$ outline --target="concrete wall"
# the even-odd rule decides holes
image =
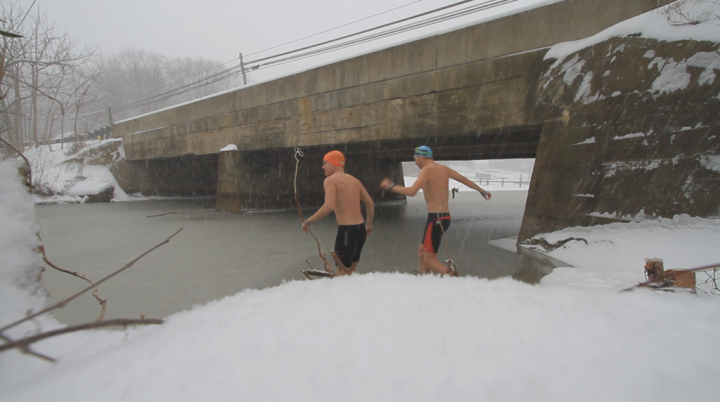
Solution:
[[[559,116],[544,123],[519,241],[526,240],[539,233],[545,233],[571,226],[583,226],[648,217],[672,217],[677,214],[706,217],[720,216],[720,84],[717,63],[720,59],[720,45],[716,43],[688,41],[667,42],[638,38],[613,38],[567,57],[561,64],[554,65],[555,60],[548,60],[538,88],[538,110],[548,116]],[[566,71],[573,69],[579,73],[569,85],[566,81]]]
[[[509,58],[503,56],[546,47],[562,41],[578,39],[591,35],[619,21],[656,7],[657,0],[571,0],[365,55],[266,83],[257,85],[114,125],[113,134],[124,139],[126,155],[129,160],[175,157],[188,154],[214,154],[227,144],[235,144],[242,150],[355,143],[389,139],[411,138],[419,140],[438,135],[462,135],[496,131],[503,128],[538,124],[527,112],[534,95],[527,88],[535,89],[533,68],[537,68],[541,51]]]

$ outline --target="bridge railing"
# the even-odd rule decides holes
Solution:
[[[479,185],[483,184],[488,185],[491,183],[500,183],[503,188],[505,183],[512,184],[518,184],[520,188],[524,186],[529,186],[530,182],[527,180],[508,180],[501,178],[500,180],[496,179],[487,179],[475,180],[469,179]]]

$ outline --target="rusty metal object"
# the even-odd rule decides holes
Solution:
[[[645,272],[649,282],[648,285],[654,287],[662,288],[669,287],[677,287],[689,289],[695,292],[696,282],[695,272],[687,270],[664,270],[663,260],[658,258],[645,258]]]

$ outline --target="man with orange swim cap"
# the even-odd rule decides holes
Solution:
[[[337,167],[344,167],[345,163],[345,158],[343,154],[339,151],[334,150],[329,152],[324,156],[323,160]]]
[[[307,233],[311,224],[334,212],[339,225],[333,253],[337,255],[343,266],[338,268],[338,275],[350,274],[356,270],[362,249],[367,237],[372,231],[372,225],[374,217],[374,203],[361,182],[354,177],[344,172],[345,156],[339,151],[333,150],[324,155],[322,167],[326,177],[324,181],[325,198],[323,206],[314,214],[303,222],[302,229]],[[365,203],[367,212],[367,221],[364,220],[361,210],[361,202]]]

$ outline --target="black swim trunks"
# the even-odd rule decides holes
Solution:
[[[367,233],[365,223],[354,225],[339,225],[334,248],[334,251],[346,268],[351,267],[352,263],[359,261],[361,252],[367,237]]]
[[[429,213],[427,221],[425,225],[423,237],[421,243],[425,251],[428,252],[437,254],[443,234],[449,227],[451,223],[451,218],[449,212],[443,213]]]

